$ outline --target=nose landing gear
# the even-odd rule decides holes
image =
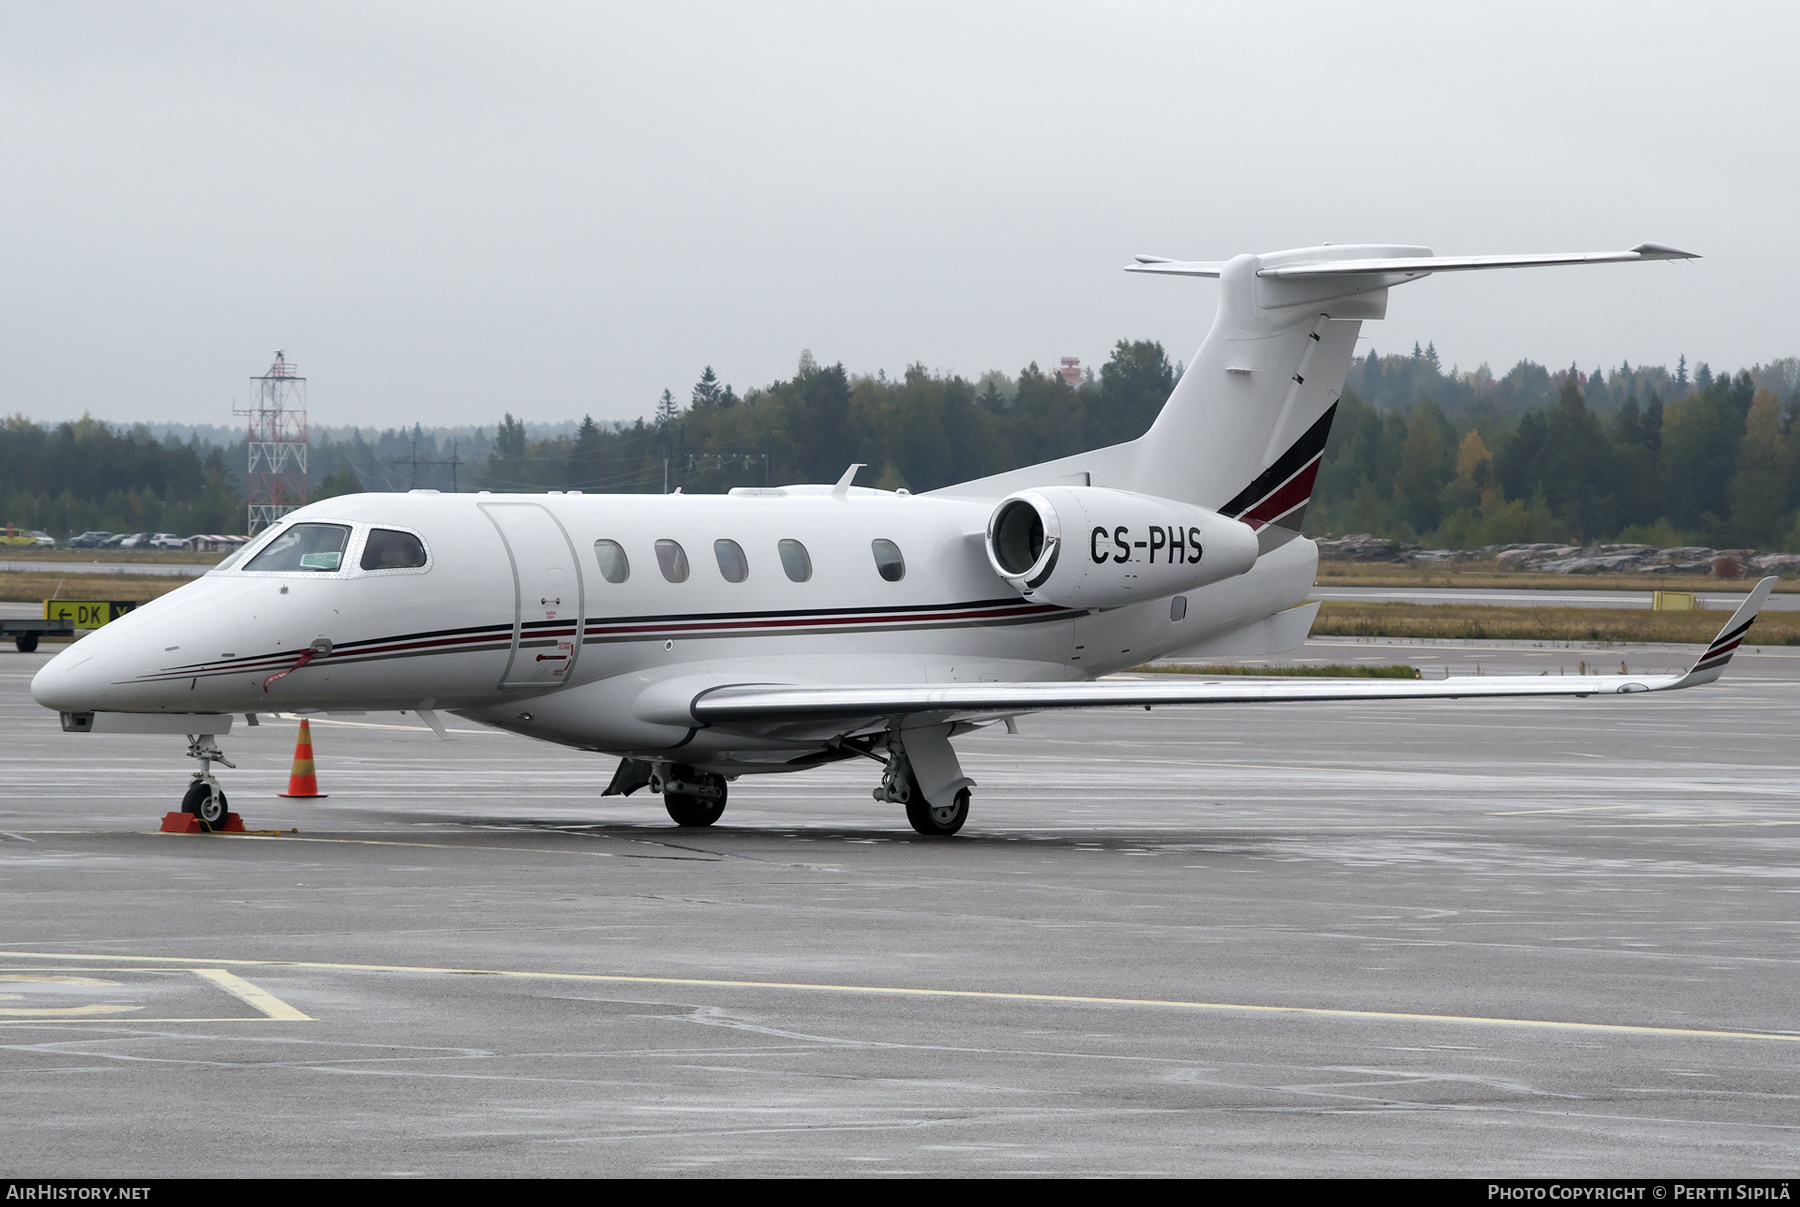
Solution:
[[[212,832],[224,830],[230,815],[226,795],[211,773],[210,767],[214,761],[234,770],[236,765],[225,757],[212,735],[189,735],[188,757],[201,761],[201,769],[193,774],[193,779],[182,800],[182,812],[196,816],[203,831]]]

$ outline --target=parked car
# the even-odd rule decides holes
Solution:
[[[240,548],[250,540],[245,536],[216,534],[197,534],[188,539],[191,549],[202,552],[230,552]]]
[[[8,522],[0,533],[0,545],[16,548],[33,547],[55,547],[55,539],[42,532],[35,530],[24,530]]]
[[[131,549],[144,547],[152,536],[148,531],[139,533],[116,536],[105,543],[102,547],[125,549]]]
[[[154,549],[167,550],[189,550],[193,547],[188,540],[171,533],[158,533],[153,535],[147,543],[147,547]]]
[[[112,538],[114,534],[105,531],[91,530],[71,538],[68,542],[69,548],[98,548],[106,541]]]

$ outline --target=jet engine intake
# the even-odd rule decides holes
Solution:
[[[1028,600],[1067,607],[1108,608],[1159,598],[1243,574],[1254,565],[1258,552],[1257,538],[1250,526],[1191,504],[1104,487],[1047,487],[1017,492],[1002,501],[989,518],[986,551],[993,569]]]

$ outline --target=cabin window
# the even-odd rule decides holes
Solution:
[[[623,547],[616,541],[603,539],[595,541],[595,553],[602,576],[609,583],[618,584],[626,582],[630,573],[629,560]]]
[[[1171,600],[1170,611],[1170,622],[1179,622],[1185,619],[1187,612],[1187,598],[1183,596],[1176,596]]]
[[[421,541],[411,533],[374,527],[369,533],[360,560],[360,568],[367,571],[416,568],[426,565],[426,554]]]
[[[683,583],[689,578],[689,563],[683,547],[674,540],[660,539],[655,542],[654,548],[661,571],[666,580],[672,583]]]
[[[719,539],[714,542],[715,555],[721,574],[727,582],[738,583],[745,581],[748,575],[748,563],[742,548],[734,541],[727,539]]]
[[[903,556],[898,546],[892,541],[885,539],[875,539],[872,543],[872,550],[877,569],[882,578],[891,582],[901,581],[905,575],[905,565]]]
[[[343,555],[351,530],[343,525],[301,523],[289,528],[278,536],[243,568],[247,571],[272,572],[336,572],[342,569]]]
[[[791,539],[782,539],[779,543],[779,553],[783,568],[789,579],[797,583],[809,581],[812,575],[812,566],[808,552],[800,541]]]

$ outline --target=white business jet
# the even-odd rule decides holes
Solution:
[[[1300,645],[1312,624],[1317,548],[1299,533],[1361,322],[1383,317],[1389,288],[1441,271],[1686,259],[1691,254],[1650,242],[1620,253],[1442,258],[1408,246],[1322,246],[1209,263],[1140,257],[1127,271],[1219,278],[1217,319],[1153,426],[1140,439],[920,495],[854,487],[855,465],[837,483],[735,490],[724,496],[645,495],[357,494],[297,509],[204,577],[80,640],[41,668],[31,692],[73,732],[180,733],[201,765],[182,805],[210,828],[225,819],[226,797],[211,772],[234,714],[414,711],[443,737],[439,711],[534,738],[622,757],[607,794],[650,788],[683,827],[713,824],[736,777],[863,756],[884,765],[875,799],[901,805],[919,833],[950,836],[965,824],[971,793],[951,742],[959,733],[1041,710],[1098,707],[1636,693],[1688,687],[1716,680],[1771,588],[1765,579],[1686,675],[1375,680],[1105,680],[1100,677],[1157,657],[1280,653]]]

